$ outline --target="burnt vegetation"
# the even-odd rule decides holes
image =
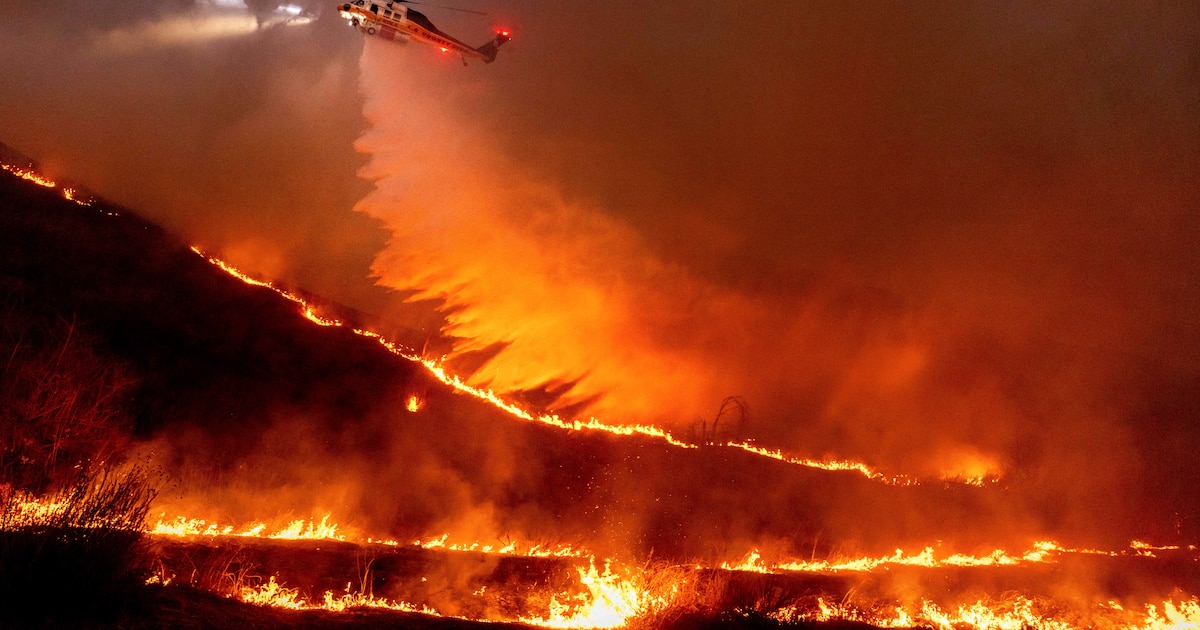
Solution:
[[[465,627],[473,624],[376,611],[339,615],[258,608],[227,599],[244,580],[257,579],[259,566],[238,561],[237,549],[201,564],[191,577],[164,589],[163,551],[143,534],[154,498],[167,485],[158,460],[149,466],[135,448],[167,429],[201,434],[205,449],[227,455],[197,472],[214,480],[259,445],[250,436],[288,409],[336,409],[348,419],[363,415],[381,391],[411,379],[413,368],[360,341],[352,353],[344,349],[352,334],[340,328],[314,332],[289,303],[219,273],[183,244],[124,209],[99,201],[84,207],[59,194],[0,171],[0,627],[349,627],[393,624],[399,615],[408,627]],[[1,144],[0,157],[9,163],[29,163]]]

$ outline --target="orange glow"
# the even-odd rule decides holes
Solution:
[[[31,169],[14,165],[4,163],[0,163],[0,168],[28,181],[43,187],[50,188],[57,188],[58,184],[55,181],[48,178]],[[61,193],[65,199],[72,201],[80,205],[87,206],[91,206],[93,201],[79,197],[79,193],[74,189],[69,187],[65,187],[61,189]]]
[[[541,544],[525,545],[512,541],[499,545],[476,542],[468,543],[456,543],[448,542],[449,534],[444,534],[439,537],[413,541],[413,545],[426,549],[440,549],[455,551],[543,558],[556,557],[590,557],[589,552],[567,545],[555,545]]]
[[[266,523],[256,522],[236,529],[232,526],[213,523],[200,519],[191,519],[180,515],[172,520],[159,520],[146,532],[153,535],[181,537],[216,537],[220,536],[249,537],[290,540],[323,540],[328,539],[346,541],[346,536],[338,532],[338,525],[329,523],[331,515],[327,514],[318,521],[301,519],[290,521],[285,526],[268,530]]]
[[[487,402],[515,417],[569,431],[598,431],[621,436],[639,436],[661,440],[674,447],[692,449],[700,446],[679,439],[660,427],[638,424],[610,424],[595,418],[566,420],[555,414],[536,414],[505,400],[493,391],[468,384],[463,378],[446,371],[439,361],[425,358],[418,353],[386,339],[376,332],[363,329],[351,329],[355,334],[375,340],[396,356],[422,364],[435,378],[457,391]],[[719,445],[790,464],[830,471],[854,472],[872,480],[887,484],[905,486],[918,484],[920,480],[904,475],[883,473],[862,463],[845,460],[819,460],[789,456],[776,449],[772,450],[745,442],[728,441]],[[307,319],[318,325],[341,327],[343,322],[318,315],[316,309],[300,296],[265,281],[254,279],[223,260],[204,254],[198,247],[191,247],[193,251],[224,271],[248,284],[270,289],[296,304]],[[956,476],[939,480],[981,486],[987,481],[995,482],[996,478],[963,478]]]
[[[326,591],[320,602],[312,603],[303,597],[298,589],[287,587],[276,581],[275,576],[271,576],[267,582],[256,587],[244,585],[239,594],[239,599],[250,604],[298,610],[327,610],[333,612],[342,612],[356,608],[381,608],[435,616],[441,616],[436,610],[426,606],[417,606],[404,602],[397,602],[361,593],[351,593],[348,585],[345,595],[337,596],[331,591]]]
[[[769,563],[764,562],[760,549],[753,549],[739,563],[725,562],[720,565],[724,570],[764,573],[802,572],[815,573],[869,572],[892,565],[934,568],[1012,566],[1056,562],[1062,555],[1100,555],[1112,557],[1129,556],[1153,556],[1153,550],[1178,550],[1180,547],[1156,547],[1134,540],[1127,550],[1119,551],[1067,548],[1054,541],[1036,541],[1026,551],[1016,554],[998,548],[987,555],[979,556],[961,553],[941,554],[932,546],[927,546],[919,553],[911,554],[899,549],[889,556],[832,559],[824,560],[785,560]]]
[[[861,606],[849,601],[834,602],[821,598],[808,602],[781,603],[780,607],[766,612],[769,617],[784,623],[845,620],[883,627],[928,627],[937,630],[1073,630],[1093,627],[1108,630],[1196,630],[1200,625],[1200,600],[1178,598],[1127,606],[1112,602],[1085,610],[1073,609],[1069,603],[1015,595],[1005,600],[948,606],[924,599],[912,604],[870,602]],[[550,628],[619,628],[672,607],[693,574],[672,575],[673,579],[652,588],[651,569],[622,566],[607,560],[599,570],[594,556],[571,546],[521,545],[513,541],[500,545],[453,543],[447,534],[410,543],[423,549],[569,559],[574,562],[579,586],[548,595],[545,611],[511,619],[473,619],[477,621],[515,621]],[[986,555],[939,554],[932,545],[913,555],[899,550],[889,556],[816,561],[764,562],[761,551],[754,549],[739,563],[722,563],[723,570],[767,573],[799,571],[821,573],[868,572],[894,565],[935,569],[945,567],[994,567],[1056,562],[1066,554],[1143,557],[1154,552],[1196,550],[1191,547],[1132,541],[1126,550],[1072,549],[1051,541],[1040,541],[1019,555],[999,550]],[[297,610],[347,611],[357,608],[383,608],[427,615],[444,616],[428,605],[394,601],[346,588],[342,595],[327,591],[313,600],[273,576],[264,583],[240,586],[236,596],[247,603]],[[250,537],[296,540],[347,540],[328,514],[319,519],[296,520],[279,529],[268,528],[261,522],[238,528],[182,517],[160,521],[147,533],[164,536]],[[52,516],[61,504],[25,495],[9,495],[3,524],[8,528],[21,527]],[[170,584],[171,576],[155,575],[147,584]],[[398,545],[395,541],[366,540],[368,544]]]
[[[628,570],[614,572],[610,563],[606,563],[603,573],[598,572],[593,560],[589,558],[588,568],[576,567],[581,585],[587,590],[578,594],[565,596],[559,595],[552,596],[549,615],[541,617],[521,617],[520,622],[550,628],[615,628],[624,627],[630,619],[668,607],[678,590],[678,585],[673,585],[664,593],[652,593],[644,587],[645,579]]]
[[[1019,596],[1003,602],[978,602],[945,610],[929,600],[922,601],[919,607],[893,606],[864,609],[849,603],[830,602],[821,597],[811,610],[793,605],[769,614],[772,619],[787,623],[804,622],[851,621],[887,628],[927,627],[936,630],[959,630],[967,627],[982,630],[1073,630],[1077,628],[1098,628],[1117,630],[1193,630],[1200,624],[1200,600],[1166,601],[1156,604],[1146,604],[1142,612],[1128,611],[1115,602],[1100,605],[1076,619],[1041,602]]]
[[[32,170],[7,164],[0,164],[1,168],[17,176],[41,186],[51,188],[57,187],[56,182],[40,175]]]

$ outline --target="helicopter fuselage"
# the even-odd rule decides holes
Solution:
[[[427,17],[397,1],[354,0],[339,6],[339,13],[362,33],[401,43],[413,40],[434,46],[445,52],[456,52],[463,56],[465,63],[467,57],[479,59],[489,63],[494,60],[498,47],[510,39],[507,32],[498,33],[495,40],[479,47],[472,47],[437,29]]]

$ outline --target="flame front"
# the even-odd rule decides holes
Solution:
[[[653,589],[646,570],[597,557],[579,546],[509,542],[453,541],[448,533],[402,543],[389,539],[364,538],[334,522],[331,513],[283,522],[252,521],[237,527],[183,516],[160,519],[147,533],[165,537],[234,537],[299,541],[337,541],[365,546],[409,546],[423,550],[534,558],[555,558],[572,565],[578,586],[547,595],[547,609],[507,619],[474,619],[518,621],[551,628],[617,628],[676,605],[684,578]],[[1179,630],[1200,628],[1200,600],[1186,596],[1130,606],[1111,601],[1085,610],[1018,594],[1001,602],[947,603],[924,599],[897,604],[892,601],[854,603],[823,598],[780,606],[768,611],[770,618],[783,622],[845,620],[885,627],[927,627],[945,630],[968,628],[1007,630],[1070,630],[1077,628]],[[889,555],[801,560],[775,557],[754,547],[743,559],[696,566],[695,571],[767,574],[883,574],[898,566],[922,569],[1013,567],[1058,563],[1070,556],[1098,556],[1142,559],[1197,550],[1190,546],[1158,544],[1135,539],[1126,549],[1112,550],[1067,547],[1053,541],[1035,541],[1025,551],[1011,552],[998,548],[982,555],[963,554],[934,543],[914,553],[898,549]],[[598,431],[612,435],[650,438],[676,448],[697,449],[703,445],[681,440],[660,427],[636,424],[610,424],[594,418],[582,420],[529,412],[488,389],[474,387],[439,364],[368,330],[352,329],[357,335],[373,339],[396,356],[421,364],[429,374],[455,391],[486,402],[516,418],[568,431]],[[236,596],[247,603],[299,610],[318,609],[339,612],[360,608],[382,608],[442,616],[438,610],[426,604],[413,604],[375,596],[370,590],[337,594],[328,590],[315,599],[272,575],[267,581],[240,587]],[[747,442],[729,440],[713,445],[792,465],[830,471],[849,472],[892,487],[922,484],[923,479],[880,471],[861,462],[798,457]],[[16,529],[44,520],[62,508],[56,501],[9,494],[3,515],[5,528]],[[295,303],[305,318],[320,326],[343,326],[343,322],[325,317],[300,296],[244,274],[223,261],[193,250],[244,283],[269,289]],[[999,480],[991,463],[980,460],[943,480],[979,487]],[[6,171],[48,189],[60,185],[28,169],[3,164]],[[414,393],[405,398],[404,409],[416,413],[425,407],[425,396]],[[61,188],[62,196],[81,205],[90,205],[71,188]],[[172,578],[156,575],[150,582],[166,585]]]
[[[916,606],[887,606],[868,610],[846,603],[830,602],[819,598],[813,607],[791,606],[772,613],[769,617],[787,623],[802,622],[853,621],[884,628],[900,628],[923,627],[939,630],[960,630],[965,627],[980,630],[1072,630],[1086,628],[1110,630],[1193,630],[1200,626],[1200,600],[1169,601],[1145,605],[1141,612],[1128,611],[1114,601],[1099,605],[1076,618],[1064,618],[1046,603],[1019,596],[1004,602],[979,602],[944,609],[926,599]]]
[[[556,414],[536,414],[506,400],[491,390],[472,386],[459,376],[449,373],[439,361],[422,357],[414,351],[403,347],[370,330],[353,328],[354,334],[375,340],[394,355],[423,365],[437,380],[459,392],[474,397],[525,421],[534,422],[569,431],[596,431],[621,436],[636,436],[656,439],[676,448],[694,449],[700,446],[677,438],[669,432],[659,427],[639,424],[613,424],[591,417],[586,420],[562,418]],[[871,480],[891,485],[905,486],[917,484],[921,481],[907,475],[883,473],[863,463],[846,460],[832,460],[824,461],[787,455],[777,449],[769,449],[746,442],[726,441],[717,445],[788,464],[829,471],[857,473]],[[318,325],[329,327],[344,327],[344,322],[320,315],[315,307],[299,295],[278,287],[272,283],[252,278],[224,260],[204,254],[199,248],[192,246],[193,251],[232,276],[248,284],[272,290],[297,305],[305,318]],[[938,481],[980,486],[998,480],[996,476],[978,477],[951,476]],[[409,411],[413,410],[414,399],[410,397],[406,405]]]

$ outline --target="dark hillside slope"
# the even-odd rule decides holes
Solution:
[[[343,329],[316,326],[302,317],[297,306],[271,291],[233,279],[158,228],[101,201],[84,207],[6,173],[0,173],[0,303],[49,321],[70,320],[97,339],[104,354],[125,365],[136,381],[128,403],[139,437],[151,444],[156,462],[176,484],[160,497],[187,505],[187,515],[236,524],[290,514],[305,518],[325,512],[372,535],[401,538],[448,533],[461,540],[580,543],[599,553],[736,559],[764,540],[781,549],[820,555],[835,548],[884,551],[947,539],[947,524],[964,545],[996,545],[1024,525],[1005,516],[1015,509],[1000,490],[936,484],[899,488],[868,480],[853,472],[830,472],[788,465],[726,448],[678,449],[649,438],[620,438],[589,432],[568,432],[523,422],[434,380],[423,367],[391,355],[373,341]],[[404,402],[414,393],[426,401],[419,413],[405,411]],[[1027,544],[1026,531],[1013,545]]]
[[[46,317],[76,320],[105,342],[108,351],[131,365],[141,380],[136,401],[138,432],[144,436],[172,423],[256,425],[282,406],[336,407],[348,418],[359,416],[385,391],[414,379],[417,369],[341,329],[317,329],[297,314],[295,306],[260,288],[251,287],[221,272],[164,231],[127,211],[98,201],[86,207],[64,199],[55,191],[30,185],[5,173],[0,182],[0,288],[8,301]]]

